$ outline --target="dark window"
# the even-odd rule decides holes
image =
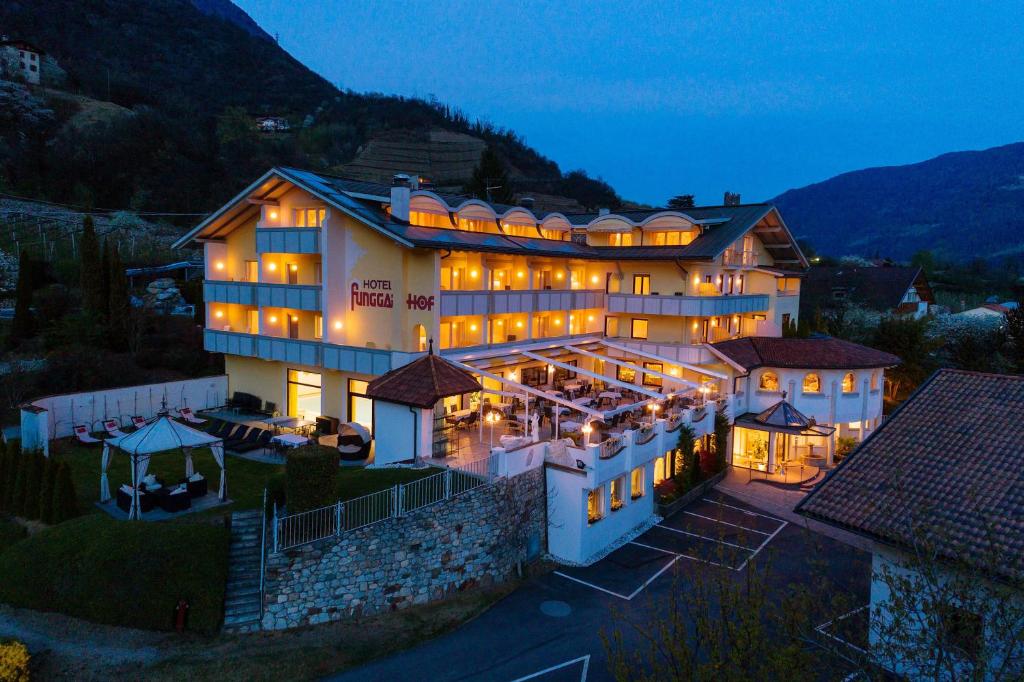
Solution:
[[[524,385],[533,387],[543,385],[547,383],[547,370],[545,366],[538,367],[524,368],[521,372],[521,380]]]
[[[783,328],[787,328],[790,323],[791,318],[791,314],[787,313],[783,313],[785,314],[782,314],[782,324]]]
[[[556,381],[563,381],[576,378],[577,374],[576,372],[555,366],[554,379]],[[576,367],[578,362],[577,360],[571,360],[567,361],[562,361],[566,364]]]
[[[983,627],[983,620],[981,616],[966,610],[949,605],[945,605],[939,608],[942,623],[943,635],[946,647],[953,650],[954,652],[971,660],[977,660],[982,647]]]

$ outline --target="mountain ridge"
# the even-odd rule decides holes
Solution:
[[[798,238],[807,239],[817,251],[833,256],[854,255],[869,257],[879,256],[907,260],[918,250],[929,250],[941,257],[956,261],[1024,256],[1024,158],[1024,141],[978,150],[955,151],[910,164],[874,167],[846,172],[820,182],[787,191],[772,199]]]

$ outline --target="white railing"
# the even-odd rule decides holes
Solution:
[[[451,468],[406,484],[398,484],[391,488],[316,509],[279,517],[277,507],[273,511],[273,551],[278,552],[358,529],[430,506],[487,484],[494,480],[498,458],[494,455],[485,458],[455,465]]]
[[[723,253],[723,264],[727,266],[741,266],[756,267],[758,264],[757,254],[753,251],[738,251],[728,250]]]

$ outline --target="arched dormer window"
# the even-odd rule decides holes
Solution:
[[[819,375],[815,373],[808,373],[804,378],[802,388],[803,393],[821,393],[821,380]]]
[[[775,372],[767,371],[762,373],[759,382],[759,390],[776,392],[779,391],[779,381],[778,376]]]
[[[417,344],[417,348],[419,352],[423,352],[427,351],[428,343],[427,334],[425,326],[421,324],[414,325],[414,338]]]
[[[878,390],[879,386],[879,371],[873,371],[870,376],[870,390],[874,391]]]
[[[853,372],[849,372],[844,375],[842,382],[842,393],[856,393],[856,380]]]

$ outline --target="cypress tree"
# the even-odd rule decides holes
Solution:
[[[5,473],[0,492],[0,510],[11,512],[13,509],[12,501],[17,473],[17,454],[9,448],[4,454],[4,469]]]
[[[39,519],[47,524],[53,524],[53,501],[57,472],[59,465],[53,456],[45,458],[42,482],[40,489],[39,502]]]
[[[509,176],[504,164],[496,152],[489,146],[482,152],[479,164],[474,168],[471,178],[465,187],[465,191],[475,197],[487,201],[501,203],[511,203],[514,197]]]
[[[25,489],[21,507],[21,516],[30,520],[39,519],[40,503],[40,495],[45,464],[43,455],[38,451],[23,454],[27,471],[25,477]]]
[[[14,483],[9,502],[7,507],[10,512],[16,515],[21,515],[23,507],[27,486],[27,479],[30,467],[30,463],[24,453],[19,453],[15,459],[15,474]]]
[[[103,279],[105,275],[101,274],[100,268],[102,259],[99,242],[94,227],[92,217],[87,215],[84,220],[82,233],[80,241],[80,279],[83,307],[84,312],[97,319],[104,314],[107,303],[103,296],[104,292]]]
[[[110,268],[111,264],[110,239],[104,239],[102,243],[101,255],[99,272],[100,278],[100,289],[101,309],[100,313],[103,320],[109,319],[110,285]]]
[[[61,461],[58,466],[53,497],[52,523],[57,524],[77,516],[77,501],[70,468],[67,462]]]
[[[128,282],[118,250],[116,246],[111,249],[109,260],[108,325],[110,346],[115,350],[124,350],[128,348],[131,330],[132,312]]]
[[[0,439],[0,513],[6,509],[4,502],[4,496],[3,492],[6,486],[7,480],[11,473],[6,450],[6,444]]]
[[[34,320],[31,308],[33,292],[33,281],[34,277],[32,260],[26,250],[22,250],[19,259],[19,268],[15,299],[15,312],[8,340],[8,346],[13,349],[21,342],[33,336],[34,332]]]

